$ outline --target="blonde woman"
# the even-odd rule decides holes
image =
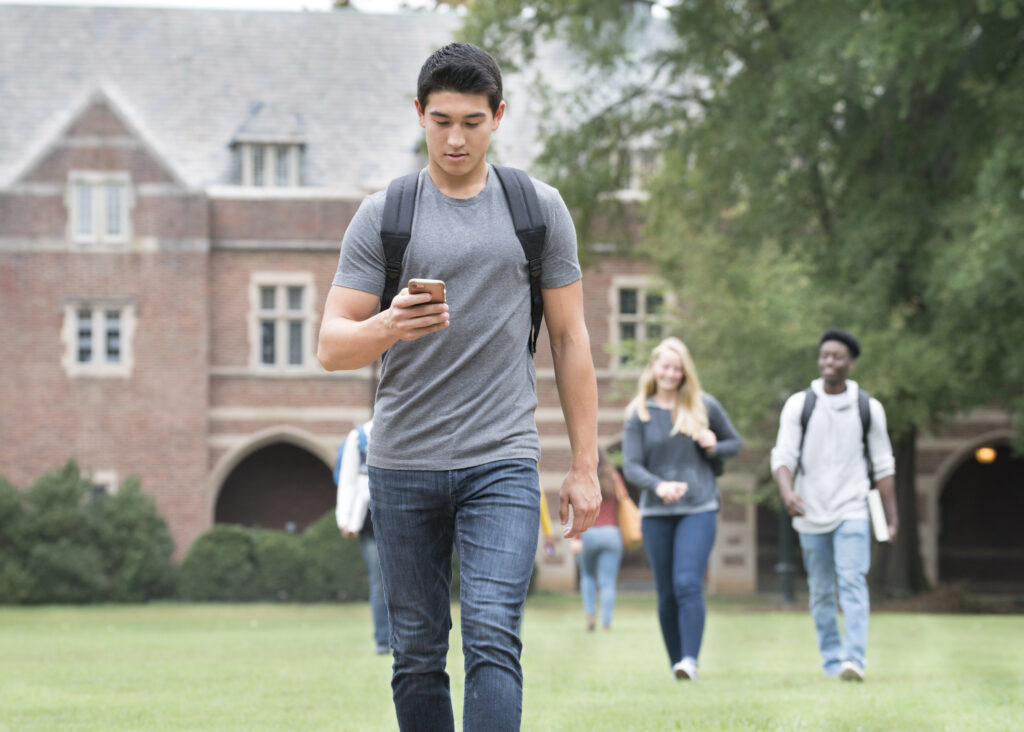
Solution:
[[[691,355],[682,341],[672,336],[655,347],[639,381],[639,391],[627,409],[623,446],[624,473],[627,481],[639,489],[644,546],[653,571],[658,599],[659,620],[673,675],[680,680],[695,680],[705,618],[702,584],[716,531],[716,514],[721,505],[715,477],[715,464],[739,452],[741,439],[721,405],[710,395],[702,392]]]

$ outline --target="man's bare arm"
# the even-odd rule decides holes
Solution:
[[[326,301],[319,336],[317,358],[327,371],[358,369],[371,364],[398,340],[413,340],[448,326],[448,305],[442,303],[428,304],[431,295],[424,293],[411,296],[405,288],[394,298],[389,309],[375,314],[380,298],[376,295],[347,287],[332,286]]]
[[[570,505],[573,511],[573,521],[566,534],[568,538],[576,537],[593,524],[601,505],[601,497],[597,474],[597,389],[589,339],[583,315],[582,281],[578,281],[561,288],[543,290],[544,309],[551,345],[557,387],[572,451],[572,464],[561,488],[559,518],[564,525],[568,522]]]

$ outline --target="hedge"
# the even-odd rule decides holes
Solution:
[[[113,495],[95,494],[73,459],[59,469],[38,479],[24,492],[0,477],[0,604],[33,603],[136,602],[171,596],[174,588],[174,570],[170,561],[173,545],[167,526],[150,497],[142,495],[138,479],[127,479]]]

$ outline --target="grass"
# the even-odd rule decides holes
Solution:
[[[1008,730],[1024,728],[1024,616],[944,615],[873,613],[866,683],[846,684],[820,676],[811,620],[805,611],[753,611],[744,603],[724,600],[711,603],[698,683],[676,683],[668,672],[651,596],[620,596],[611,633],[585,633],[578,597],[543,594],[529,600],[524,625],[524,730]],[[389,687],[390,659],[374,655],[367,605],[155,605],[141,606],[0,608],[0,730],[395,730]],[[449,661],[456,717],[461,717],[462,659],[455,631]]]

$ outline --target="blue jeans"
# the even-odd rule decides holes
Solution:
[[[843,521],[834,531],[821,534],[800,533],[799,537],[810,590],[810,610],[816,627],[818,643],[825,673],[830,676],[838,674],[842,662],[849,660],[864,668],[868,627],[869,601],[866,577],[870,564],[870,545],[869,522],[865,519]],[[841,640],[838,624],[837,594],[844,618],[845,634]]]
[[[461,579],[461,622],[465,670],[463,730],[519,730],[522,710],[521,643],[517,631],[533,567],[538,533],[540,490],[536,463],[526,459],[501,461],[452,471],[412,471],[369,468],[373,523],[381,565],[384,591],[391,623],[391,643],[394,653],[392,690],[400,730],[455,730],[446,662],[451,625],[450,598],[452,548],[457,548]]]
[[[359,543],[368,573],[369,597],[374,630],[374,640],[379,650],[388,646],[390,633],[387,609],[384,598],[381,576],[381,568],[374,533],[364,531],[359,534]]]
[[[607,525],[590,528],[582,534],[582,550],[579,555],[580,577],[580,588],[585,612],[589,619],[596,615],[596,592],[600,590],[602,617],[602,626],[606,628],[610,627],[615,601],[617,576],[623,553],[621,533],[617,526]]]
[[[643,542],[654,576],[658,600],[659,621],[670,664],[674,665],[686,657],[697,660],[701,646],[706,614],[702,585],[717,529],[717,511],[673,516],[649,516],[642,519]]]

